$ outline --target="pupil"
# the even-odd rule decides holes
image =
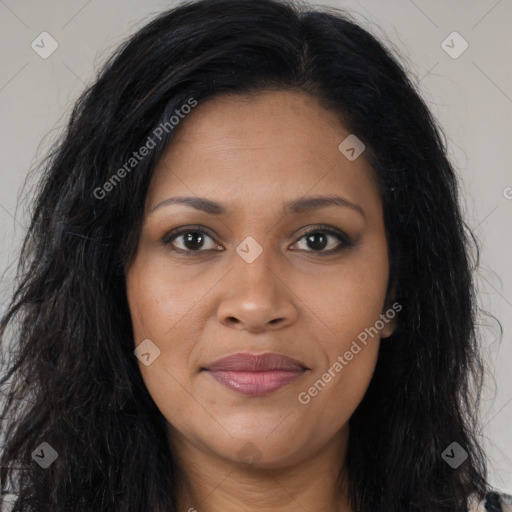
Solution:
[[[315,247],[311,247],[312,244],[313,246],[318,243],[318,240],[314,240],[320,238],[324,239],[320,243],[320,247],[316,247],[316,249],[323,249],[326,247],[327,243],[327,238],[324,234],[320,233],[316,233],[312,234],[307,237],[309,247],[315,249]]]
[[[192,248],[192,249],[201,247],[201,246],[203,242],[201,233],[195,232],[190,232],[186,234],[185,238],[185,242],[184,242],[187,247],[188,248]],[[199,237],[200,241],[199,242],[195,241],[195,237]]]

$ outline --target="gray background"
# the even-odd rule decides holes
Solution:
[[[512,270],[511,266],[512,174],[510,170],[512,158],[512,42],[511,38],[512,0],[445,1],[397,0],[383,2],[378,0],[340,1],[322,3],[348,9],[379,38],[394,46],[446,133],[451,158],[460,175],[465,215],[481,242],[481,268],[477,277],[480,306],[500,319],[504,330],[501,343],[497,324],[483,313],[479,317],[489,375],[482,404],[485,445],[490,458],[491,482],[500,489],[512,493]],[[0,305],[3,311],[12,286],[16,256],[27,220],[25,201],[17,206],[19,192],[29,169],[37,165],[50,144],[60,134],[73,103],[114,48],[155,14],[176,4],[171,1],[141,0],[76,0],[58,1],[0,0],[0,96],[2,157],[0,175],[0,272],[4,272],[0,290]],[[30,45],[46,30],[60,45],[52,55],[43,60]],[[447,54],[441,44],[455,30],[470,46],[456,59]],[[462,49],[460,40],[446,41],[456,51]]]

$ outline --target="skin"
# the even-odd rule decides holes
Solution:
[[[299,403],[298,394],[308,390],[349,348],[360,333],[376,323],[389,306],[386,300],[389,274],[388,250],[381,200],[372,169],[363,155],[351,162],[337,148],[349,134],[336,115],[303,92],[271,91],[249,96],[223,95],[201,103],[179,124],[170,143],[155,170],[146,199],[145,217],[137,252],[125,275],[136,345],[149,338],[161,353],[148,367],[138,362],[147,389],[169,424],[169,441],[185,476],[179,482],[180,510],[216,511],[350,511],[344,471],[340,491],[335,481],[339,470],[344,465],[349,430],[348,420],[365,394],[375,367],[381,338],[389,337],[396,325],[391,321],[306,404]],[[265,396],[248,396],[224,387],[200,368],[234,352],[277,352],[301,361],[309,370],[286,386]],[[362,208],[363,214],[350,207],[332,205],[296,214],[285,214],[286,202],[318,195],[338,195]],[[228,211],[223,215],[209,214],[182,204],[157,205],[169,197],[200,196],[222,204]],[[320,242],[309,243],[304,235],[324,223],[347,234],[354,243],[347,246],[329,233],[325,249]],[[250,264],[235,251],[247,236],[253,237],[264,251]],[[185,235],[165,244],[161,241],[174,229],[188,226],[193,233],[199,224],[207,233],[187,245]],[[341,244],[342,250],[330,255],[321,255]]]

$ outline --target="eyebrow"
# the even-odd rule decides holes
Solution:
[[[285,214],[296,214],[303,213],[329,206],[349,207],[365,217],[365,213],[362,207],[340,196],[328,195],[330,196],[314,196],[293,200],[285,205]],[[220,204],[208,199],[199,197],[190,196],[188,197],[171,197],[164,200],[152,207],[149,213],[153,213],[156,209],[175,204],[182,204],[213,215],[226,215],[228,212],[226,208]]]

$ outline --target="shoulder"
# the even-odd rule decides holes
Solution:
[[[485,500],[480,503],[470,510],[470,512],[512,512],[512,496],[504,493],[490,492],[486,494]]]

